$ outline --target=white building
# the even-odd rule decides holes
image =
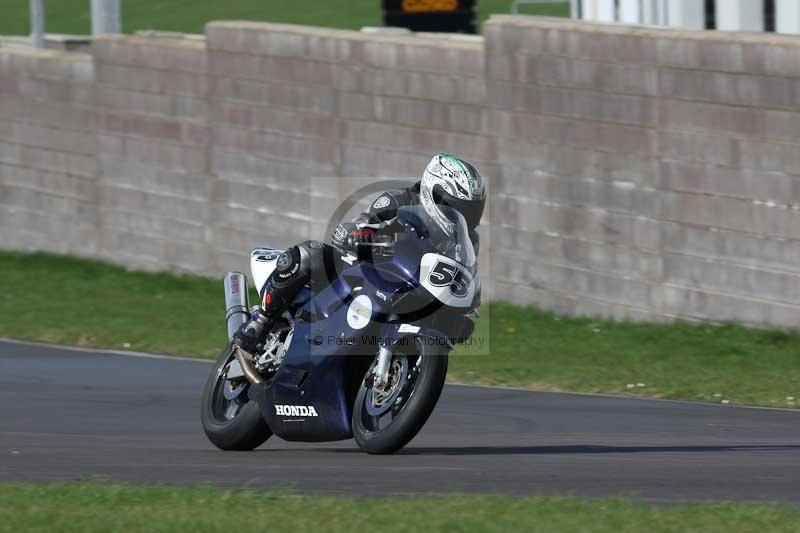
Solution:
[[[800,0],[571,0],[572,13],[573,17],[587,20],[682,27],[696,29],[713,29],[733,31],[772,31],[791,34],[800,34]]]

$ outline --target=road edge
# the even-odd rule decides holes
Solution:
[[[735,404],[722,404],[698,401],[670,399],[633,395],[605,393],[561,391],[538,390],[523,387],[447,382],[449,386],[520,392],[552,394],[574,396],[659,402],[692,406],[710,406],[727,409],[733,408],[744,409],[789,412],[800,414],[800,409],[785,408],[781,407],[755,406]],[[53,348],[76,352],[100,355],[105,354],[153,359],[162,359],[193,362],[207,364],[215,363],[212,359],[197,358],[164,354],[112,349],[73,346],[60,344],[0,337],[0,343],[14,344],[24,346]]]

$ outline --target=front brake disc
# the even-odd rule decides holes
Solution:
[[[374,385],[368,388],[365,399],[365,406],[368,414],[372,416],[379,416],[385,413],[393,407],[394,403],[400,394],[408,375],[408,359],[405,355],[393,356],[389,372],[390,385],[387,391],[375,391]]]

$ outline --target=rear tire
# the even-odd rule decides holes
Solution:
[[[248,385],[239,393],[240,402],[244,402],[232,418],[227,419],[219,414],[219,401],[226,401],[220,398],[221,390],[225,382],[220,371],[233,359],[232,344],[229,344],[213,367],[203,391],[201,402],[201,419],[204,432],[210,441],[219,449],[235,451],[248,451],[256,448],[265,442],[272,434],[271,430],[263,419],[259,405],[252,401],[247,401]]]
[[[352,427],[355,440],[361,449],[371,454],[391,454],[401,449],[417,435],[427,421],[440,397],[445,381],[448,364],[448,349],[437,345],[429,346],[416,339],[414,345],[418,347],[422,359],[419,364],[419,371],[410,396],[401,407],[388,426],[377,431],[369,427],[370,416],[366,412],[366,404],[373,395],[369,394],[371,387],[362,383],[355,399],[352,420]]]

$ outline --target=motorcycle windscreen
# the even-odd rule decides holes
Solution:
[[[407,206],[398,210],[398,221],[414,230],[418,238],[426,241],[431,252],[425,253],[420,260],[419,283],[439,301],[448,306],[458,308],[471,308],[474,303],[479,284],[476,274],[476,257],[465,219],[458,211],[444,206],[438,206],[451,224],[446,229],[431,218],[422,206]]]
[[[404,206],[397,211],[397,221],[402,225],[413,228],[419,238],[426,239],[436,252],[459,263],[473,274],[476,263],[476,255],[466,221],[463,216],[456,210],[446,206],[438,206],[440,211],[450,223],[446,229],[430,216],[422,205]]]

